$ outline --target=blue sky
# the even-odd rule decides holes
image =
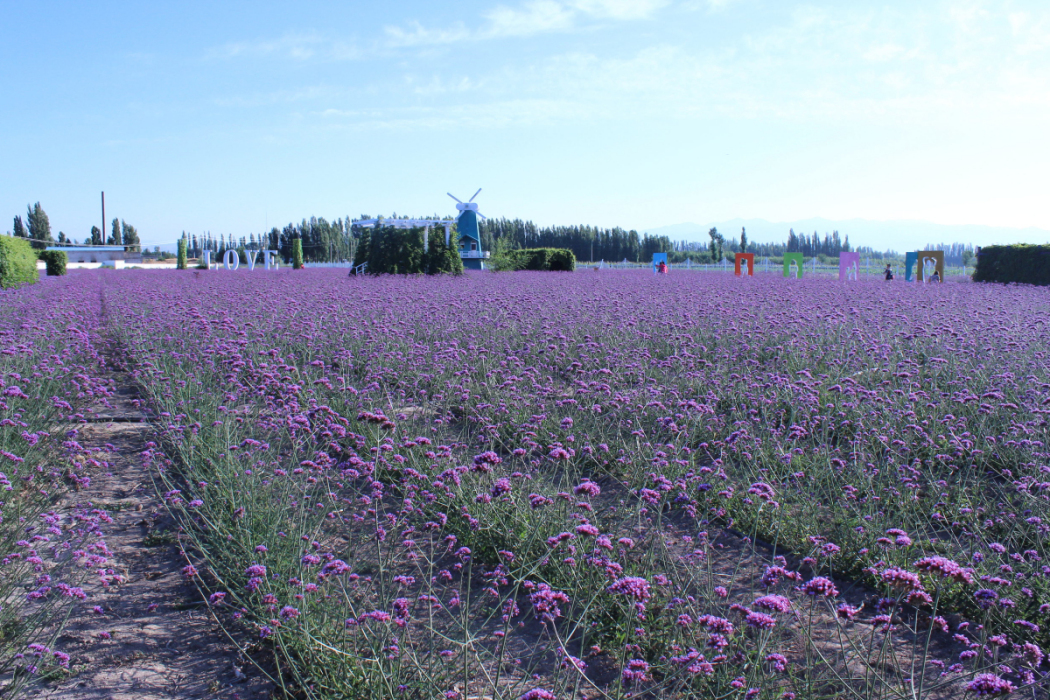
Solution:
[[[4,2],[0,8],[6,38],[0,68],[6,103],[0,114],[0,210],[7,223],[39,199],[57,230],[82,239],[99,219],[99,190],[107,192],[107,213],[136,225],[146,243],[171,243],[181,231],[244,234],[310,216],[456,213],[446,191],[465,198],[482,186],[481,212],[551,224],[585,223],[643,229],[673,224],[741,219],[912,219],[939,223],[1050,228],[1050,7],[1045,1],[797,2],[758,0],[462,0],[457,2],[345,3],[104,3]]]

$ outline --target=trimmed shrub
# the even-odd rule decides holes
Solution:
[[[177,246],[177,269],[182,270],[187,269],[187,242],[184,238],[179,240]]]
[[[294,270],[302,269],[304,265],[303,261],[302,238],[296,238],[292,240],[292,265]]]
[[[544,248],[511,250],[505,253],[509,263],[500,265],[497,269],[506,269],[544,271],[575,271],[576,261],[574,253],[568,249]]]
[[[68,257],[64,251],[51,250],[38,251],[38,259],[46,263],[46,276],[61,276],[66,274],[67,269]]]
[[[1045,286],[1050,284],[1050,245],[1037,245],[1019,244],[1017,245],[995,245],[981,248],[973,278],[975,282],[1021,283]]]
[[[551,253],[548,259],[548,270],[553,271],[564,271],[571,272],[575,270],[576,264],[576,259],[574,253],[569,249],[551,249]]]
[[[38,259],[29,242],[25,239],[16,237],[0,236],[0,288],[5,289],[38,282],[39,277],[36,265]]]

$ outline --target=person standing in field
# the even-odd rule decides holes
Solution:
[[[886,281],[890,281],[894,279],[894,276],[890,264],[887,264],[884,272],[884,276]]]

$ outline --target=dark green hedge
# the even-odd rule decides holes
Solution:
[[[18,237],[0,236],[0,288],[4,289],[38,282],[37,257],[28,240]]]
[[[982,247],[978,256],[973,280],[983,282],[1020,283],[1039,285],[1050,285],[1050,245],[1036,245],[1020,244],[1018,245],[999,245]]]
[[[449,246],[445,246],[445,232],[443,227],[431,227],[425,248],[423,238],[426,232],[423,227],[404,229],[387,226],[380,226],[373,229],[365,228],[358,244],[353,263],[355,267],[367,262],[366,273],[371,274],[463,274],[463,265],[455,244],[457,236],[453,231]]]
[[[66,275],[68,258],[67,254],[63,251],[51,250],[38,251],[38,259],[46,263],[46,272],[47,276],[59,276]]]
[[[508,255],[513,262],[516,269],[542,271],[574,271],[576,266],[576,259],[574,254],[570,249],[547,248],[536,248],[534,249],[522,249],[509,251]]]

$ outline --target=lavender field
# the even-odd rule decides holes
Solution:
[[[108,395],[101,366],[119,365],[135,384],[155,435],[141,456],[178,525],[185,577],[223,626],[277,682],[277,696],[308,698],[859,698],[1047,697],[1050,677],[1043,650],[1050,642],[1050,296],[1046,289],[952,282],[937,285],[630,272],[468,274],[459,278],[347,278],[342,270],[309,269],[271,273],[76,272],[4,295],[0,318],[0,487],[16,491],[3,507],[0,584],[5,619],[0,672],[31,681],[69,661],[54,635],[41,642],[23,618],[92,601],[66,592],[79,576],[105,576],[104,554],[79,544],[105,531],[105,511],[87,509],[82,520],[39,541],[20,532],[30,520],[48,530],[46,489],[77,489],[91,458],[58,425],[84,415],[82,405]],[[14,591],[27,582],[42,595],[29,601]]]

